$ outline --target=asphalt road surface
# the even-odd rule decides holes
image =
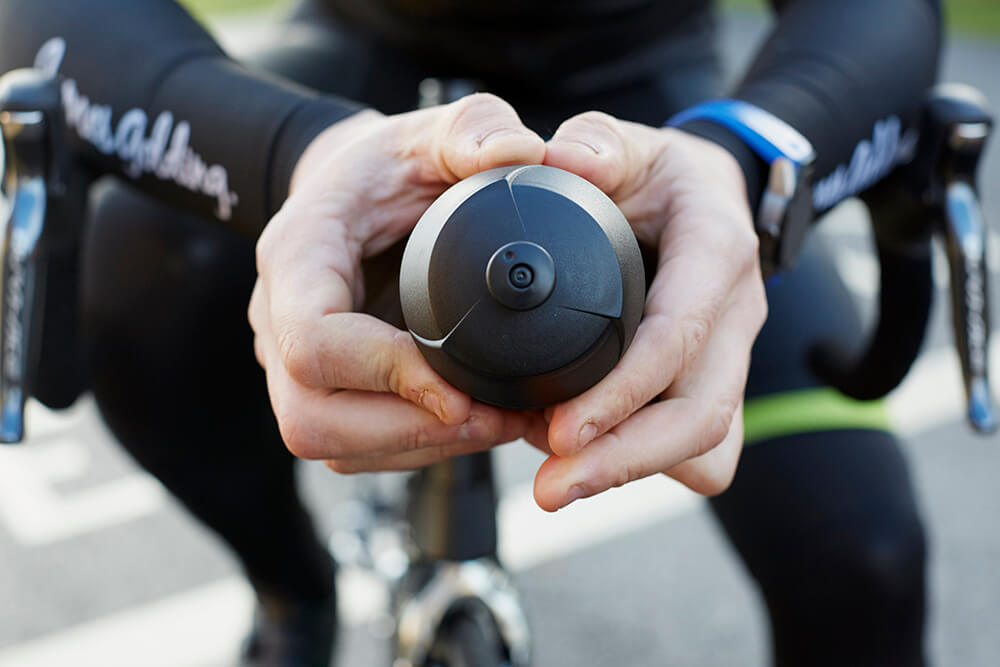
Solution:
[[[230,664],[249,620],[251,596],[232,559],[151,480],[125,459],[103,429],[89,400],[58,415],[31,406],[29,446],[0,449],[0,667],[213,667]],[[768,664],[766,621],[757,593],[700,500],[665,479],[653,478],[548,516],[532,506],[529,482],[539,459],[527,446],[512,445],[500,450],[502,556],[517,576],[535,633],[536,664],[545,667],[623,665],[758,666]],[[991,667],[1000,661],[1000,484],[1000,438],[975,439],[960,420],[960,386],[943,307],[945,292],[941,292],[932,335],[921,362],[890,403],[896,423],[908,436],[908,450],[931,540],[931,613],[928,645],[934,664]],[[341,582],[345,621],[339,665],[355,667],[384,664],[385,642],[378,637],[381,592],[366,578],[347,571]],[[869,311],[876,268],[868,253],[863,212],[849,205],[823,227],[837,238],[839,265],[863,308]],[[952,42],[945,59],[945,78],[974,84],[1000,101],[1000,42]],[[350,493],[351,480],[336,478],[322,467],[305,466],[303,482],[321,525],[328,526],[331,510]],[[722,38],[728,58],[735,63],[761,35],[763,22],[750,16],[728,17]],[[987,218],[1000,225],[1000,142],[993,141],[983,175]],[[255,37],[259,20],[223,24],[223,35],[236,47]],[[993,375],[1000,378],[1000,348],[994,343]],[[993,267],[1000,266],[996,234],[992,241]],[[992,274],[992,294],[1000,293],[1000,280]]]

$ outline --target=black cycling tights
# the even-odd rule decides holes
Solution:
[[[131,454],[235,550],[257,589],[292,598],[319,598],[332,590],[331,565],[296,494],[292,460],[281,443],[269,406],[263,374],[255,362],[245,310],[255,278],[252,241],[114,184],[95,193],[95,207],[85,245],[85,324],[93,351],[95,397],[110,426]],[[879,431],[846,430],[783,437],[748,446],[732,489],[711,503],[730,537],[760,585],[772,619],[775,657],[781,666],[853,666],[908,667],[922,665],[922,632],[924,617],[924,537],[906,468],[895,439]],[[821,253],[813,252],[782,285],[769,291],[771,315],[755,349],[748,392],[753,396],[806,389],[816,383],[802,363],[804,346],[818,334],[858,334],[849,302]],[[413,102],[421,73],[389,53],[351,39],[320,34],[313,40],[300,41],[266,58],[266,65],[315,87],[332,90],[394,112]],[[663,117],[714,92],[717,70],[704,37],[705,56],[687,49],[684,67],[664,68],[670,80],[643,82],[611,92],[609,97],[567,100],[547,106],[512,99],[528,121],[543,131],[553,129],[560,117],[585,108],[600,108],[640,120]]]
[[[744,452],[733,486],[710,504],[761,590],[770,616],[775,664],[784,667],[904,667],[924,665],[922,639],[925,616],[925,542],[904,460],[895,439],[886,432],[856,430],[793,435],[752,445]]]
[[[254,242],[197,217],[174,210],[114,183],[106,182],[96,188],[93,211],[84,245],[84,322],[93,362],[93,390],[99,409],[112,431],[138,462],[163,482],[197,517],[231,544],[255,586],[263,592],[304,600],[324,599],[333,589],[332,566],[296,493],[292,458],[283,445],[268,400],[263,370],[254,362],[253,339],[245,313],[255,278]]]

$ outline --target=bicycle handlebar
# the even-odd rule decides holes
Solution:
[[[816,374],[847,395],[862,400],[884,396],[902,380],[918,354],[929,317],[932,293],[930,247],[933,234],[943,238],[951,270],[953,324],[968,400],[968,421],[978,433],[991,433],[998,425],[988,377],[989,318],[988,301],[987,231],[975,189],[977,167],[994,122],[981,95],[971,87],[950,85],[935,88],[925,105],[916,157],[863,196],[871,210],[881,270],[880,319],[867,350],[856,359],[829,343],[816,345],[810,358]],[[74,215],[54,215],[53,209],[61,209],[78,190],[63,132],[58,81],[34,70],[19,70],[0,77],[0,127],[2,131],[3,201],[7,210],[0,209],[0,424],[0,443],[20,442],[24,435],[23,405],[34,389],[41,347],[46,345],[41,331],[48,253],[80,231]]]
[[[818,376],[853,399],[868,400],[885,395],[901,381],[918,354],[929,317],[933,287],[930,278],[930,241],[934,234],[943,240],[949,262],[954,340],[960,358],[968,405],[967,418],[974,431],[985,435],[996,431],[997,419],[988,377],[989,336],[987,230],[975,186],[977,169],[994,121],[980,92],[968,86],[949,84],[934,88],[923,109],[917,153],[914,160],[864,196],[871,212],[881,269],[880,315],[878,325],[866,351],[855,361],[828,342],[814,347],[811,363]]]
[[[3,195],[6,211],[0,222],[0,313],[3,317],[0,332],[0,443],[16,443],[24,438],[24,404],[30,395],[39,360],[46,267],[45,256],[47,211],[51,197],[59,197],[66,191],[65,160],[57,157],[67,155],[62,142],[60,119],[61,107],[57,81],[34,70],[18,70],[0,78],[0,127],[3,145]]]

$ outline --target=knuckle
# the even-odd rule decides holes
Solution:
[[[626,460],[622,460],[615,470],[614,476],[610,481],[610,486],[616,488],[622,487],[638,478],[637,472],[632,464]]]
[[[409,348],[413,343],[409,333],[401,330],[394,333],[390,341],[385,357],[382,361],[383,366],[381,370],[382,380],[386,388],[392,392],[405,397],[407,386],[408,374],[404,372],[404,362]]]
[[[679,341],[681,352],[681,370],[688,369],[698,356],[708,338],[711,329],[710,316],[706,313],[696,313],[684,319],[679,323]]]
[[[495,95],[488,93],[473,93],[451,103],[449,111],[450,121],[447,125],[452,132],[460,131],[467,126],[477,126],[482,123],[483,119],[493,117],[499,113],[505,113],[512,108],[503,100]]]
[[[483,110],[490,111],[509,108],[509,104],[501,98],[494,94],[486,92],[476,92],[465,96],[453,103],[460,114],[463,111],[476,111]]]
[[[267,265],[266,259],[270,257],[272,251],[273,244],[271,240],[274,234],[273,227],[269,224],[263,230],[257,240],[255,246],[255,255],[257,262],[258,272]]]
[[[318,365],[315,352],[308,343],[308,338],[303,333],[300,326],[292,325],[281,329],[277,336],[277,343],[280,359],[286,371],[293,380],[300,384],[310,386],[315,384],[318,379]]]
[[[705,427],[701,447],[699,447],[698,454],[703,454],[721,443],[729,434],[737,408],[737,401],[725,398],[719,398],[709,402],[706,408],[704,420]]]
[[[285,232],[286,222],[291,216],[286,206],[283,206],[268,223],[257,238],[254,249],[257,270],[261,275],[265,275],[276,257],[281,254],[282,243],[286,236]]]
[[[730,254],[735,265],[739,268],[741,273],[753,270],[758,263],[759,251],[759,238],[750,225],[742,224],[747,221],[740,220],[739,231],[731,235],[731,241]]]
[[[735,472],[735,468],[725,468],[714,466],[704,472],[699,480],[697,492],[708,497],[720,495],[729,488],[733,480]]]
[[[614,423],[618,423],[627,417],[633,414],[644,405],[648,398],[640,385],[634,382],[624,382],[613,395],[612,404],[611,406]]]
[[[610,115],[606,113],[598,111],[586,111],[571,118],[563,122],[558,129],[557,134],[563,132],[569,133],[584,132],[596,129],[607,131],[614,131],[615,119]]]
[[[641,472],[634,462],[626,456],[620,456],[617,461],[611,472],[611,476],[607,481],[609,487],[621,487],[637,479],[641,476]],[[613,433],[607,435],[614,440],[619,440],[619,436]],[[619,443],[614,443],[613,447],[619,450]]]
[[[422,422],[412,426],[403,433],[400,443],[400,447],[405,451],[417,451],[426,449],[436,444],[433,429]]]
[[[763,281],[758,280],[755,285],[752,300],[752,305],[756,314],[755,322],[757,332],[762,328],[768,317],[769,313],[769,305],[767,299]]]
[[[275,413],[278,421],[280,435],[290,453],[299,458],[306,459],[312,459],[319,458],[315,440],[311,436],[302,419],[293,413]]]

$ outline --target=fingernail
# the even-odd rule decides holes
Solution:
[[[443,404],[439,395],[435,392],[426,389],[421,395],[420,402],[423,407],[434,414],[444,422],[445,418],[443,408]]]
[[[498,127],[489,131],[484,135],[478,138],[476,142],[479,149],[490,143],[506,137],[515,136],[528,136],[529,133],[519,128],[513,127]]]
[[[572,486],[571,486],[567,495],[564,507],[586,496],[586,491],[582,485],[577,484]]]
[[[605,152],[603,148],[599,143],[591,141],[585,141],[580,139],[562,138],[556,138],[552,140],[565,146],[588,152],[596,155],[600,155]]]
[[[597,435],[598,430],[595,424],[588,422],[580,429],[578,436],[578,448],[581,449],[591,442]]]

